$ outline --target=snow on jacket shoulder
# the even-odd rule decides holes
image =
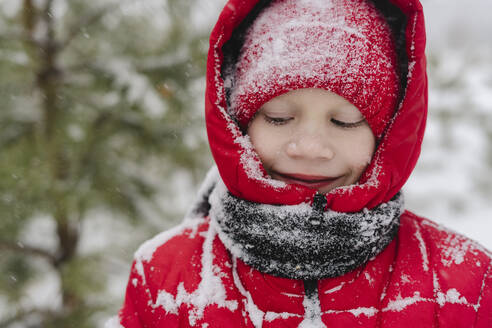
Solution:
[[[341,277],[324,279],[317,282],[317,298],[313,303],[306,295],[303,281],[276,277],[261,273],[230,255],[219,238],[212,224],[206,219],[187,221],[173,230],[161,234],[144,244],[136,253],[126,294],[125,302],[118,319],[113,321],[115,327],[135,328],[154,327],[390,327],[492,327],[492,265],[490,253],[469,239],[445,229],[430,221],[406,212],[402,215],[399,234],[385,250],[365,265]],[[322,322],[312,318],[317,312]]]

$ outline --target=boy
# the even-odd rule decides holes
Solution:
[[[416,0],[369,1],[365,0],[287,0],[257,1],[231,0],[225,7],[211,36],[207,73],[206,115],[209,143],[218,168],[211,170],[200,192],[201,198],[181,225],[146,242],[136,253],[124,305],[118,316],[107,327],[492,327],[492,278],[490,253],[466,238],[448,231],[403,209],[402,187],[417,161],[425,125],[427,97],[424,48],[425,34],[421,4]]]

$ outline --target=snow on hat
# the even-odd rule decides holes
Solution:
[[[380,137],[397,104],[399,83],[396,69],[397,61],[395,49],[388,24],[372,3],[366,0],[275,0],[262,11],[247,31],[242,48],[233,73],[226,76],[225,83],[230,90],[229,107],[230,114],[237,119],[240,125],[245,127],[260,107],[271,99],[289,91],[302,88],[321,88],[335,93],[343,97],[356,106],[364,116],[376,136]]]

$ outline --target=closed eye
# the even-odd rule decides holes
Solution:
[[[264,116],[265,120],[269,123],[275,125],[283,125],[287,123],[293,119],[293,117],[272,117],[265,115]]]
[[[340,127],[345,128],[354,128],[362,125],[366,123],[366,120],[364,119],[361,120],[356,122],[346,122],[334,119],[333,117],[331,120],[331,122]]]

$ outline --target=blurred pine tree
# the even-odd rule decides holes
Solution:
[[[190,23],[191,8],[196,1],[167,0],[161,1],[144,0],[138,1],[22,0],[5,2],[0,8],[0,249],[0,327],[87,327],[95,327],[109,305],[107,272],[109,256],[123,256],[114,249],[102,254],[80,251],[80,243],[84,230],[80,226],[100,209],[132,224],[146,235],[152,234],[166,226],[165,220],[175,220],[182,213],[175,207],[162,208],[155,197],[163,193],[173,194],[172,172],[189,172],[196,180],[209,162],[201,111],[198,105],[202,95],[197,95],[196,89],[204,74],[208,31],[200,31]],[[35,301],[42,292],[29,290],[36,281],[51,276],[60,296],[45,304]],[[30,225],[40,216],[53,227],[53,234],[42,236]],[[148,219],[148,208],[160,213],[163,222]],[[40,245],[31,240],[44,240]],[[129,266],[129,255],[124,262]]]

